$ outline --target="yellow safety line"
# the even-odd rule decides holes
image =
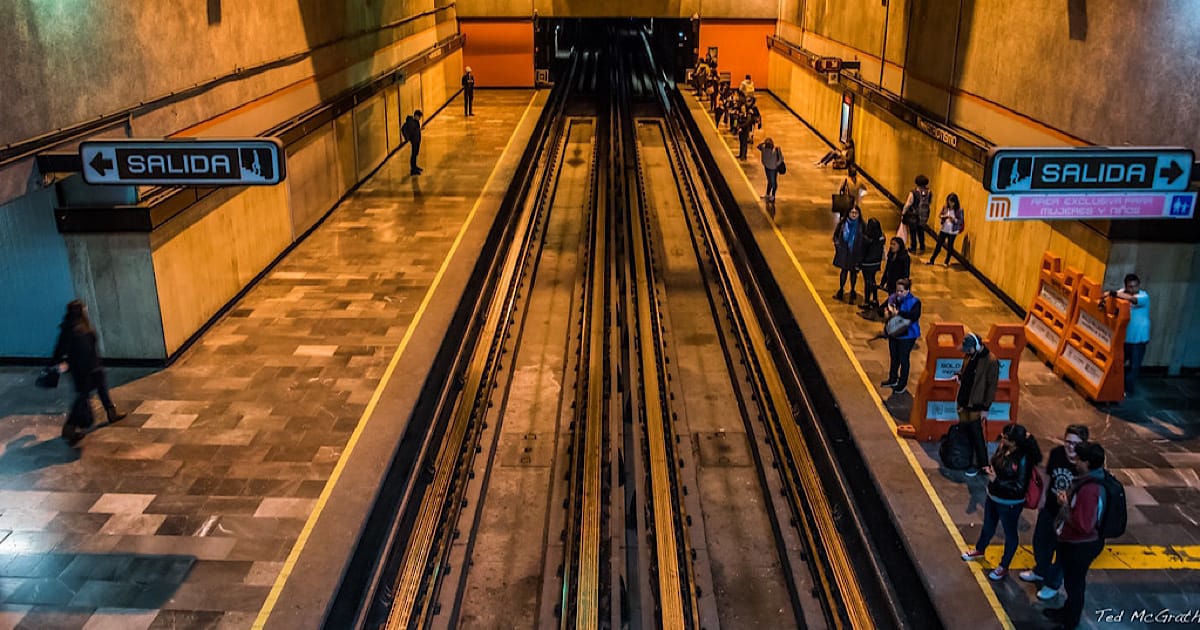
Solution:
[[[933,504],[945,527],[958,547],[954,550],[947,550],[948,557],[953,558],[958,555],[958,549],[965,549],[967,545],[907,443],[896,431],[896,425],[890,421],[890,414],[886,409],[881,398],[827,308],[820,298],[815,287],[801,265],[781,231],[762,205],[755,204],[768,219],[776,236],[802,279],[859,376],[865,388],[869,391],[882,417],[887,420],[888,427]],[[981,570],[972,572],[980,588],[1002,626],[1010,630],[1015,628]],[[743,168],[737,169],[750,190],[758,192]],[[719,135],[719,129],[708,115],[702,116]],[[734,152],[723,140],[722,144],[732,158]]]
[[[535,92],[503,150],[496,164],[451,246],[390,361],[346,446],[289,555],[285,562],[252,627],[263,628],[272,611],[332,492],[345,466],[400,360],[443,278],[455,253],[460,245],[499,169],[503,159],[530,111],[537,96]]]
[[[1162,546],[1123,544],[1105,545],[1103,551],[1090,566],[1091,569],[1114,570],[1200,570],[1200,545],[1180,545]],[[1020,545],[1009,567],[1012,571],[1030,569],[1035,565],[1031,545]],[[1003,553],[1003,545],[989,545],[984,559],[980,561],[981,567],[990,568],[996,566]]]

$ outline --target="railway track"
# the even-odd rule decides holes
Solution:
[[[595,48],[574,54],[540,122],[542,140],[527,151],[524,194],[516,198],[476,303],[467,314],[451,367],[425,422],[410,421],[409,456],[393,464],[395,478],[404,480],[390,513],[376,507],[388,524],[363,587],[340,594],[325,627],[408,628],[434,627],[689,628],[793,627],[834,628],[917,627],[929,618],[906,616],[880,562],[872,562],[872,544],[829,447],[811,441],[822,437],[814,406],[799,385],[780,331],[752,277],[706,165],[641,32],[618,29]]]

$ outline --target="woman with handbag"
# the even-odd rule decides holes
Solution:
[[[1023,426],[1015,423],[1009,423],[1004,426],[999,447],[991,460],[984,518],[979,537],[973,549],[962,554],[962,559],[966,561],[981,559],[997,528],[998,523],[1003,526],[1005,538],[1004,550],[1000,563],[988,574],[989,580],[998,581],[1007,577],[1009,565],[1018,547],[1018,527],[1031,477],[1042,456],[1036,440]]]
[[[885,330],[889,345],[890,362],[888,379],[880,383],[881,387],[891,387],[894,394],[905,394],[909,376],[911,352],[920,336],[919,321],[922,309],[921,300],[911,292],[911,278],[897,279],[895,292],[887,299],[884,312],[887,319]]]
[[[60,328],[60,332],[52,358],[58,365],[60,372],[67,371],[71,373],[76,395],[62,430],[62,437],[72,445],[78,442],[94,421],[90,400],[91,391],[96,391],[111,423],[124,418],[125,414],[118,413],[110,397],[106,377],[98,349],[98,336],[88,317],[86,305],[80,300],[72,300],[67,306]]]
[[[833,233],[833,242],[835,249],[833,264],[840,269],[839,291],[835,294],[834,299],[843,300],[846,281],[849,276],[851,290],[848,303],[853,304],[857,298],[856,289],[858,270],[863,256],[865,237],[865,227],[858,208],[851,208],[846,216],[839,221]]]
[[[778,185],[777,180],[777,174],[784,172],[785,167],[782,153],[778,146],[774,143],[772,138],[768,137],[756,147],[760,152],[760,158],[765,174],[767,184],[765,194],[761,197],[769,202],[774,202]]]

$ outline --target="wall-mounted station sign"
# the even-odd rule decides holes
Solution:
[[[87,141],[80,144],[80,153],[85,181],[90,184],[131,185],[228,186],[277,184],[285,178],[284,150],[281,141],[273,138],[248,139],[172,139],[156,140],[144,139]]]
[[[990,194],[987,216],[988,220],[1059,219],[1101,219],[1192,218],[1197,194],[1188,191],[1195,157],[1193,150],[1177,147],[1157,148],[1097,147],[1062,148],[1021,148],[992,148],[985,165],[984,184]]]
[[[1189,148],[1123,148],[1085,147],[1076,149],[998,148],[991,151],[985,166],[985,186],[990,192],[1011,194],[1128,191],[1183,191],[1188,188],[1195,155]]]

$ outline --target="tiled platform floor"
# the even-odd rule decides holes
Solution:
[[[432,279],[531,99],[530,91],[480,92],[474,117],[465,120],[454,102],[429,122],[422,147],[423,177],[408,176],[408,147],[403,148],[167,370],[110,369],[115,402],[131,416],[114,426],[102,426],[84,439],[78,452],[57,438],[71,387],[49,392],[32,388],[33,369],[0,368],[0,613],[0,628],[62,629],[241,628],[250,627]]]
[[[1113,406],[1097,406],[1087,402],[1027,350],[1021,361],[1021,420],[1039,437],[1045,453],[1059,441],[1067,424],[1084,423],[1109,454],[1109,465],[1126,485],[1130,507],[1129,532],[1116,543],[1152,545],[1197,545],[1200,537],[1200,378],[1145,378],[1140,397]],[[788,173],[780,178],[775,213],[776,222],[872,381],[885,379],[889,356],[885,342],[868,343],[881,324],[858,317],[858,307],[832,299],[839,281],[830,238],[837,218],[830,210],[830,197],[844,179],[844,172],[812,166],[830,148],[776,99],[765,93],[759,100],[764,121],[759,137],[770,134],[787,155]],[[1200,606],[1200,571],[1095,570],[1090,574],[1083,628],[1115,628],[1121,624],[1099,623],[1092,612],[1101,608],[1184,612]],[[927,266],[913,258],[914,292],[924,300],[923,321],[956,321],[984,334],[993,322],[1020,322],[1016,315],[962,266]],[[987,482],[983,476],[972,479],[939,468],[936,444],[909,441],[923,468],[969,545],[977,539]],[[1045,626],[1032,586],[1016,581],[1015,576],[993,587],[1018,628]],[[879,218],[889,238],[898,228],[898,209],[874,189],[864,199],[864,216]],[[907,422],[912,395],[890,395],[890,390],[876,390],[899,424]],[[740,163],[758,193],[765,189],[765,179],[755,151],[751,159]],[[1026,510],[1022,522],[1022,544],[1030,545],[1034,513]],[[912,356],[914,384],[926,359],[922,342]],[[934,181],[930,184],[939,203],[948,192]],[[736,138],[723,130],[724,140],[736,156]],[[946,562],[960,562],[958,549],[946,549]],[[859,155],[870,154],[870,140],[859,142]],[[732,177],[732,185],[740,185],[741,177]],[[992,543],[1002,544],[1001,534]]]

